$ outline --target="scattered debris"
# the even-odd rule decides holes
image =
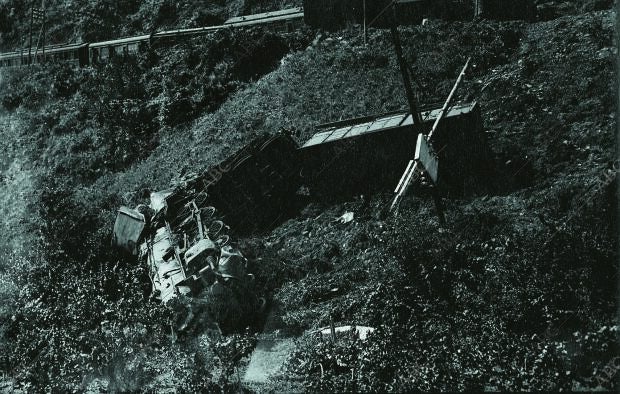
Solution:
[[[345,224],[350,222],[353,221],[354,217],[354,213],[352,212],[346,212],[341,216],[334,221],[336,221]]]
[[[332,329],[331,327],[319,329],[320,334],[324,336],[328,335],[332,336],[335,331],[335,334],[354,331],[360,340],[366,340],[367,336],[375,331],[374,327],[362,326],[355,326],[347,325],[345,326],[339,326]]]

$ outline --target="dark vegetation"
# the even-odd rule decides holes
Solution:
[[[300,337],[283,370],[260,390],[291,391],[534,390],[615,389],[617,338],[615,289],[617,284],[616,175],[619,165],[614,160],[615,96],[613,12],[607,11],[564,16],[544,23],[504,22],[448,23],[433,21],[429,26],[400,29],[422,103],[443,101],[468,55],[475,65],[460,91],[460,98],[480,101],[487,134],[503,186],[501,193],[447,201],[448,224],[440,228],[430,199],[410,195],[405,201],[398,217],[380,215],[390,195],[377,195],[329,206],[311,204],[275,230],[239,241],[254,266],[259,292],[270,300],[269,326]],[[260,133],[289,128],[301,143],[310,136],[316,123],[404,108],[406,102],[387,31],[370,30],[368,47],[363,46],[357,29],[329,35],[308,31],[286,38],[263,32],[224,32],[202,39],[161,48],[99,68],[39,67],[1,72],[0,207],[4,231],[0,234],[1,362],[4,389],[43,390],[183,390],[232,391],[239,388],[238,374],[261,335],[249,332],[213,339],[201,329],[210,325],[206,315],[189,335],[179,336],[170,329],[176,317],[172,311],[149,300],[145,268],[129,262],[108,246],[116,208],[145,201],[145,189],[160,190],[182,175],[216,163]],[[377,328],[365,342],[344,336],[334,343],[305,332],[329,325],[330,317],[336,325],[355,324]],[[561,14],[581,12],[588,2],[562,2],[554,9]],[[130,28],[129,32],[173,22],[152,18]],[[145,2],[138,8],[117,11],[123,18],[155,5]],[[354,221],[344,224],[333,221],[347,210],[355,213]],[[199,301],[180,300],[184,308],[200,308]],[[13,27],[2,31],[5,45],[17,29]]]

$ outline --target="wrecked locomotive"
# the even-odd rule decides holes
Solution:
[[[260,137],[218,165],[210,168],[202,174],[187,175],[176,187],[150,194],[150,205],[141,204],[134,209],[121,206],[115,222],[112,243],[147,264],[152,284],[153,297],[166,303],[180,294],[196,295],[206,288],[221,292],[230,287],[243,291],[251,287],[253,276],[247,272],[247,261],[237,247],[229,232],[231,228],[228,224],[248,230],[268,225],[278,218],[288,197],[299,183],[295,157],[297,145],[287,133],[279,133],[273,136]],[[260,308],[260,299],[249,300]]]

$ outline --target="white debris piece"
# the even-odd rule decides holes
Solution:
[[[358,334],[359,339],[364,340],[367,338],[368,334],[374,332],[375,328],[364,326],[352,326],[348,325],[344,326],[335,327],[335,333],[348,332],[354,330]],[[331,329],[329,328],[320,329],[321,335],[331,335]]]
[[[344,224],[344,223],[348,223],[354,220],[354,213],[352,212],[347,212],[343,214],[343,215],[336,219],[336,221],[337,221]]]

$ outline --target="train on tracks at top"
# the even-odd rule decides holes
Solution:
[[[66,44],[46,46],[35,51],[24,48],[10,52],[0,54],[0,67],[15,67],[38,63],[67,63],[82,67],[104,63],[108,62],[114,56],[126,54],[132,55],[142,51],[151,44],[212,33],[227,29],[238,29],[254,27],[265,27],[280,33],[291,33],[304,24],[304,13],[302,8],[297,7],[277,11],[231,18],[225,21],[222,25],[162,31],[149,34],[91,43]]]
[[[221,25],[193,28],[168,30],[136,36],[91,43],[79,43],[47,46],[33,51],[26,48],[0,54],[0,67],[15,67],[38,63],[67,63],[82,67],[109,62],[110,58],[118,55],[138,53],[154,43],[172,41],[187,37],[203,35],[226,29],[238,29],[256,27],[263,27],[283,34],[292,33],[304,25],[329,30],[337,30],[352,24],[366,24],[373,27],[387,27],[393,23],[402,24],[413,24],[421,22],[423,18],[432,17],[453,20],[470,20],[476,16],[500,19],[532,19],[536,12],[533,0],[525,0],[518,2],[506,0],[375,0],[371,1],[359,0],[303,0],[303,6],[276,11],[230,18]],[[397,7],[397,12],[392,12],[392,6]]]

